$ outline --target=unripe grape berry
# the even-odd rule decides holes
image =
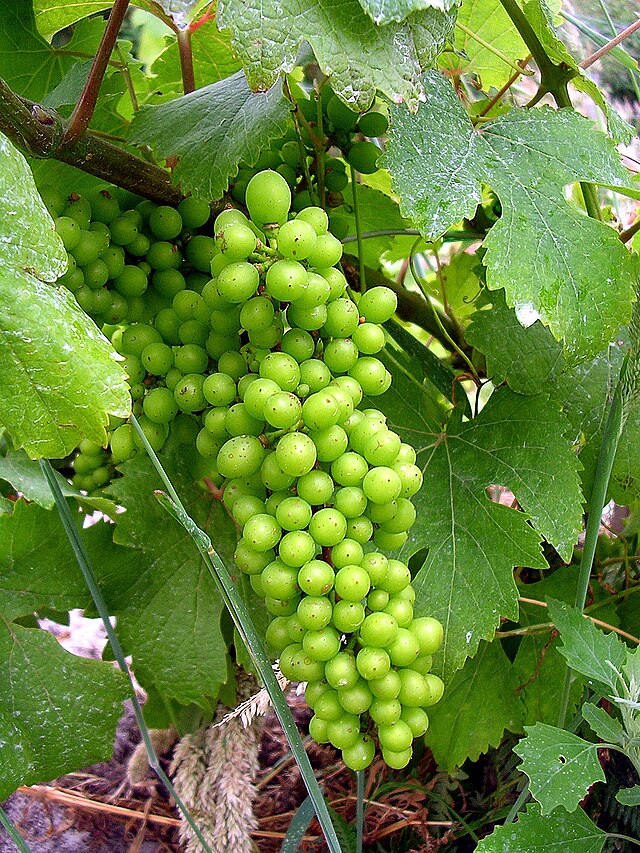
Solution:
[[[247,184],[245,195],[245,203],[251,218],[258,227],[272,223],[283,224],[286,220],[291,204],[291,191],[285,179],[274,170],[265,170],[254,175]]]

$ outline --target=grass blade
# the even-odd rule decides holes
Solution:
[[[314,816],[315,812],[313,804],[309,796],[307,797],[298,808],[290,824],[282,845],[280,849],[280,853],[297,853],[301,842]]]
[[[148,759],[150,765],[174,800],[179,810],[202,845],[205,853],[213,853],[188,810],[177,793],[171,781],[162,768],[154,749],[125,656],[116,633],[111,623],[109,612],[95,577],[87,552],[63,495],[49,460],[41,459],[40,466],[49,484],[64,528],[85,581],[104,626],[112,651],[120,669],[127,677],[131,691],[131,699],[134,712],[147,753]]]
[[[184,527],[195,543],[219,591],[268,693],[299,769],[331,853],[342,853],[323,795],[313,771],[289,707],[285,700],[262,641],[253,623],[244,601],[238,592],[224,563],[215,550],[208,535],[196,525],[184,508],[158,457],[149,444],[136,418],[132,415],[131,420],[169,494],[156,491],[156,497],[168,513]]]
[[[357,791],[356,816],[356,853],[362,853],[363,849],[364,819],[364,783],[365,781],[364,770],[356,771]]]
[[[18,850],[22,853],[32,853],[31,849],[18,831],[9,817],[0,805],[0,823],[4,828],[9,836],[14,842]]]

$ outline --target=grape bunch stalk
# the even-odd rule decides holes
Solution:
[[[377,355],[385,345],[384,323],[396,310],[396,295],[386,287],[374,287],[353,300],[338,265],[343,251],[323,209],[309,205],[290,219],[291,191],[283,175],[266,169],[250,177],[244,196],[250,219],[237,209],[226,209],[215,218],[212,237],[199,232],[209,213],[188,198],[177,210],[143,202],[132,210],[101,210],[98,198],[86,206],[106,219],[112,237],[97,260],[119,244],[117,277],[87,284],[87,265],[76,264],[62,280],[68,286],[79,268],[85,282],[74,289],[78,300],[93,316],[123,356],[136,413],[148,441],[157,452],[170,440],[190,452],[193,477],[215,485],[241,532],[234,559],[272,616],[265,637],[287,679],[307,683],[305,697],[314,714],[309,727],[313,738],[340,748],[346,766],[361,770],[374,760],[376,736],[386,764],[399,770],[411,760],[413,740],[426,732],[429,722],[425,709],[441,699],[444,683],[431,672],[432,657],[442,644],[443,626],[430,616],[413,617],[414,594],[408,565],[383,553],[401,549],[417,516],[411,498],[422,486],[415,450],[387,426],[384,414],[363,402],[390,389],[391,375]],[[118,474],[116,466],[140,452],[140,441],[129,423],[113,422],[107,449],[81,446],[74,460],[76,485],[91,491]],[[55,222],[69,251],[107,235],[85,223],[78,243],[70,201]],[[100,303],[82,304],[83,287]],[[133,262],[144,245],[144,259]]]

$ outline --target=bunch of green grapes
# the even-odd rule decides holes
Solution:
[[[238,174],[232,185],[231,194],[239,202],[244,204],[247,184],[254,174],[265,169],[275,170],[284,177],[294,194],[292,204],[294,210],[299,211],[312,205],[318,191],[316,180],[317,168],[317,154],[310,134],[315,134],[324,147],[324,184],[327,204],[330,209],[331,230],[339,237],[346,236],[346,219],[339,214],[343,203],[342,191],[348,186],[349,179],[347,171],[349,165],[362,174],[370,174],[378,171],[377,161],[382,151],[374,140],[384,136],[388,128],[388,121],[384,113],[374,107],[361,114],[350,109],[333,91],[326,82],[317,98],[313,92],[309,96],[296,86],[296,103],[301,115],[299,136],[293,123],[283,137],[272,144],[268,150],[263,151],[255,165],[241,164]]]
[[[242,532],[234,558],[273,617],[266,636],[286,678],[307,682],[306,698],[314,714],[309,727],[313,738],[339,748],[348,767],[363,769],[375,757],[375,731],[385,761],[394,768],[404,767],[412,756],[412,742],[428,729],[427,707],[440,700],[444,684],[429,670],[442,638],[442,627],[434,618],[413,616],[414,593],[407,565],[384,554],[401,548],[417,515],[411,499],[423,483],[414,450],[389,428],[381,411],[363,407],[363,400],[386,392],[392,379],[378,355],[386,340],[381,326],[396,310],[396,296],[386,287],[372,288],[353,302],[338,264],[342,254],[341,242],[328,230],[328,215],[320,208],[307,206],[290,219],[291,192],[285,177],[271,169],[253,175],[244,194],[250,219],[236,209],[225,210],[215,218],[212,236],[198,233],[209,213],[187,199],[177,210],[144,202],[104,223],[118,241],[133,222],[138,236],[122,246],[123,272],[90,291],[122,300],[122,311],[91,312],[124,360],[136,415],[151,446],[158,452],[171,437],[186,450],[194,480],[206,478],[223,491],[223,501]],[[84,442],[74,460],[76,486],[89,490],[105,485],[117,466],[142,450],[131,423],[113,422],[107,449]],[[66,230],[78,198],[71,198],[55,224],[72,253]],[[143,256],[132,255],[130,248],[142,236],[149,243]],[[132,292],[129,283],[145,272],[145,285]],[[90,219],[81,234],[97,234]],[[62,280],[86,268],[78,263]]]

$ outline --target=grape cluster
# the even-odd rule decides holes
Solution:
[[[381,553],[401,548],[417,515],[411,499],[423,483],[413,447],[402,442],[377,409],[361,407],[364,397],[377,397],[390,388],[391,376],[377,355],[386,343],[382,325],[396,310],[396,295],[384,286],[367,290],[355,303],[348,294],[345,277],[336,266],[342,255],[341,243],[328,229],[328,215],[319,207],[306,207],[290,219],[291,191],[284,176],[269,169],[252,176],[244,192],[250,219],[237,209],[226,209],[215,218],[212,236],[198,232],[210,214],[194,200],[184,200],[177,210],[144,202],[124,211],[106,190],[86,201],[72,196],[54,222],[76,264],[62,279],[122,353],[137,417],[150,444],[158,452],[170,437],[191,454],[194,479],[207,479],[223,491],[223,502],[242,532],[234,558],[273,618],[265,636],[287,679],[308,682],[305,696],[314,713],[309,729],[316,741],[333,743],[354,770],[366,767],[375,755],[374,728],[386,763],[397,769],[406,765],[411,757],[413,739],[424,734],[429,723],[425,708],[441,699],[443,683],[430,672],[432,656],[442,641],[442,627],[434,618],[413,618],[414,593],[408,566]],[[139,438],[130,423],[113,422],[107,450],[83,441],[74,460],[76,486],[89,490],[105,485],[119,465],[141,450]],[[120,266],[87,284],[88,271],[95,262],[76,249],[98,239],[102,240],[98,260],[119,258]],[[100,299],[113,300],[104,310]],[[88,214],[78,221],[80,207]]]
[[[312,92],[310,96],[297,88],[296,103],[302,117],[301,135],[300,139],[293,122],[283,137],[272,144],[271,148],[262,152],[254,166],[242,163],[231,190],[232,196],[239,202],[244,204],[247,184],[254,174],[265,169],[275,170],[284,177],[294,194],[292,205],[295,212],[312,205],[317,189],[314,179],[311,187],[307,183],[307,176],[317,175],[316,152],[308,130],[319,136],[324,146],[324,185],[327,192],[326,199],[330,212],[331,231],[340,238],[346,235],[348,229],[347,220],[341,213],[343,202],[342,192],[349,185],[347,170],[348,164],[362,174],[372,174],[378,170],[377,161],[382,149],[372,140],[384,136],[388,128],[388,121],[385,115],[374,107],[362,114],[353,111],[335,94],[329,84],[325,83],[318,97]],[[309,167],[309,172],[305,175],[303,159]]]

